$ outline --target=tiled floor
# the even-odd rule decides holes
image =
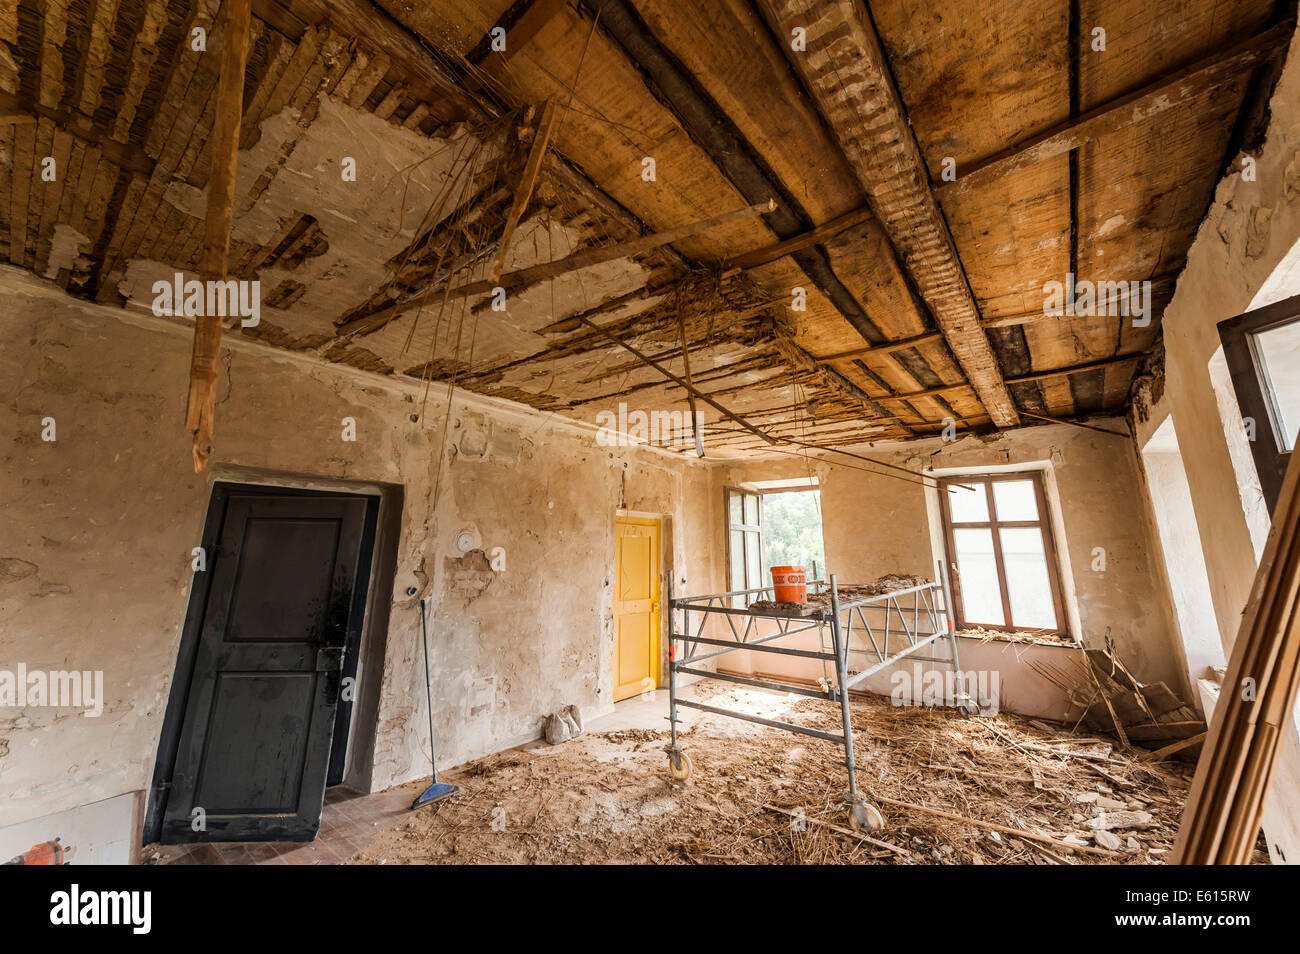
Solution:
[[[365,796],[338,787],[327,790],[320,830],[315,840],[308,843],[211,843],[191,845],[152,846],[144,852],[145,863],[191,865],[214,864],[335,864],[363,849],[372,834],[400,823],[406,817],[412,800],[422,789],[408,785],[385,792]],[[613,712],[591,721],[587,728],[591,731],[609,731],[636,728],[665,729],[668,706],[667,690],[658,690],[619,702]],[[698,710],[680,709],[678,718],[687,725],[700,715]],[[688,687],[682,695],[691,694]]]
[[[398,823],[405,817],[414,796],[404,788],[371,795],[361,795],[336,786],[326,792],[320,830],[313,842],[255,843],[211,843],[191,845],[154,846],[144,852],[145,862],[170,865],[233,864],[332,864],[340,862],[360,850],[374,833]]]

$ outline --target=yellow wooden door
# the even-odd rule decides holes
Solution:
[[[619,517],[616,522],[616,555],[614,608],[616,635],[614,662],[614,702],[657,687],[659,678],[660,634],[660,522],[654,518]]]

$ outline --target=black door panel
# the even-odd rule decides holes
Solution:
[[[242,840],[310,840],[318,828],[338,702],[342,660],[347,649],[359,641],[373,531],[365,498],[336,495],[231,495],[227,503],[216,552],[208,570],[212,573],[163,821],[163,842]],[[203,808],[205,826],[195,831],[195,808]]]

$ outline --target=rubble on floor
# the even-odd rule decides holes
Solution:
[[[704,714],[680,734],[680,744],[693,760],[693,776],[684,785],[669,778],[666,728],[593,732],[558,747],[534,744],[469,763],[445,774],[460,793],[378,836],[349,863],[774,863],[1161,864],[1169,858],[1193,769],[1188,763],[1147,761],[1125,757],[1108,741],[1006,713],[991,717],[962,716],[954,710],[895,707],[884,697],[866,696],[852,699],[860,787],[887,819],[883,829],[857,833],[847,827],[842,751],[832,743]],[[832,731],[839,725],[839,707],[825,701],[701,682],[694,687],[700,700]]]
[[[1207,732],[1206,723],[1194,709],[1179,699],[1164,682],[1142,683],[1135,678],[1119,658],[1108,639],[1104,649],[1082,648],[1066,667],[1049,666],[1039,661],[1030,662],[1031,667],[1066,691],[1082,712],[1081,724],[1096,731],[1113,733],[1125,747],[1135,745],[1168,753],[1197,751]]]

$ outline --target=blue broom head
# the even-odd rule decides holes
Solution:
[[[412,804],[413,809],[445,798],[458,791],[458,786],[446,783],[434,783],[421,794]]]

